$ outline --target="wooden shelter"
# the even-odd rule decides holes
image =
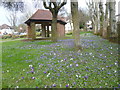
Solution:
[[[50,35],[49,30],[49,26],[51,26],[52,20],[52,13],[50,11],[46,10],[43,10],[39,9],[25,22],[28,26],[27,34],[28,32],[28,38],[32,39],[36,39],[36,35],[35,24],[41,24],[42,28],[42,37],[49,37],[50,36],[49,33]],[[58,37],[63,37],[65,34],[65,26],[66,22],[64,20],[64,18],[63,18],[59,16],[58,15],[57,25],[57,29]]]

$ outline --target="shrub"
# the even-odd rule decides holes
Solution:
[[[14,39],[19,38],[19,35],[12,35],[12,39]]]
[[[68,32],[70,33],[66,33],[66,35],[72,35],[72,32]]]
[[[19,35],[19,38],[26,38],[28,36],[26,35]]]
[[[12,38],[12,35],[4,35],[3,34],[2,39],[5,39]]]
[[[36,32],[36,36],[40,36],[41,34],[41,32]]]
[[[79,27],[80,29],[84,28],[84,25],[81,24]]]

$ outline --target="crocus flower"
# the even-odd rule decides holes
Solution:
[[[70,64],[70,67],[72,67],[72,64]]]
[[[69,87],[68,83],[66,86],[67,87]]]
[[[30,77],[33,79],[35,79],[35,77]]]
[[[108,67],[110,66],[105,66]]]
[[[29,65],[29,67],[32,67],[32,65]]]
[[[65,62],[67,59],[64,59]]]
[[[56,87],[56,84],[51,85],[54,87]]]
[[[33,70],[29,72],[31,72],[33,75],[34,71]]]
[[[19,88],[19,86],[16,86],[16,88]]]
[[[69,59],[72,60],[73,60],[73,58]]]
[[[24,77],[21,78],[24,79]]]
[[[77,67],[80,65],[76,64],[76,68]]]
[[[31,67],[31,70],[34,70],[34,67]]]
[[[88,79],[88,76],[84,76],[85,79]]]
[[[48,72],[43,72],[46,74]]]

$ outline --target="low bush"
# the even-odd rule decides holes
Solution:
[[[12,35],[12,39],[14,39],[19,38],[19,35]]]
[[[19,35],[19,38],[26,38],[28,36],[26,35]]]
[[[12,35],[4,35],[3,34],[2,39],[5,39],[12,38]]]
[[[22,38],[26,38],[28,36],[26,35],[4,35],[0,38],[5,39],[9,39],[12,38],[10,39]]]
[[[68,32],[70,33],[66,33],[66,35],[72,35],[72,32]]]

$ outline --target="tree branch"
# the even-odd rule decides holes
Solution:
[[[43,4],[46,9],[50,9],[52,8],[48,7],[45,0],[43,0]]]
[[[52,5],[51,7],[52,2],[49,3],[49,5],[48,7],[45,0],[43,0],[43,4],[45,8],[50,10],[52,13],[53,11]]]
[[[67,3],[67,0],[64,0],[60,5],[59,7],[58,5],[58,10]]]

